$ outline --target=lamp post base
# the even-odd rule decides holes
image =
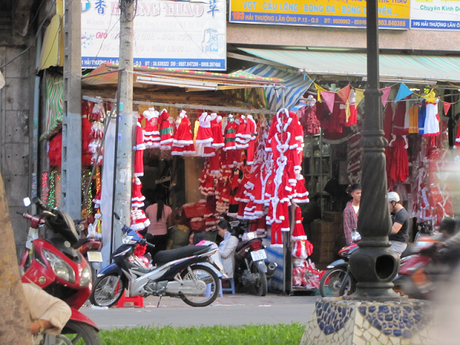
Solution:
[[[361,345],[376,344],[380,345],[425,344],[436,344],[436,334],[433,330],[434,321],[432,308],[429,301],[409,300],[400,302],[392,301],[379,302],[375,301],[370,302],[362,301],[348,301],[341,298],[320,298],[316,303],[311,319],[307,324],[300,345]]]

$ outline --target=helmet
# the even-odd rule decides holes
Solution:
[[[400,197],[399,197],[398,193],[394,192],[389,192],[388,195],[388,201],[391,202],[398,202],[400,201]]]

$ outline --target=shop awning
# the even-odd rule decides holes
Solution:
[[[244,48],[238,48],[241,50],[252,55],[262,58],[266,60],[304,70],[308,75],[329,75],[363,77],[367,77],[367,54],[359,53],[304,51],[258,49]],[[441,81],[456,82],[460,81],[460,57],[433,56],[417,55],[400,55],[380,54],[379,59],[380,75],[381,81],[402,82],[411,83],[429,81]]]
[[[137,87],[142,87],[149,84],[158,85],[184,87],[191,89],[205,89],[214,90],[264,87],[267,85],[280,85],[284,83],[284,79],[263,77],[252,74],[245,71],[239,71],[227,74],[223,73],[186,70],[152,67],[134,67],[134,85]],[[110,85],[116,85],[118,81],[118,65],[109,63],[104,63],[87,75],[82,78],[82,84],[95,86]]]

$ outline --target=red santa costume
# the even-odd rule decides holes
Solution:
[[[172,145],[172,155],[191,155],[195,154],[195,149],[191,129],[191,125],[187,115],[186,116],[186,111],[182,110],[176,122],[177,126],[174,135],[174,139]]]
[[[205,146],[210,146],[213,141],[213,139],[211,127],[211,117],[207,112],[203,112],[199,118],[198,120],[199,122],[199,126],[197,136],[195,142],[199,144],[203,144]]]
[[[171,145],[173,141],[173,138],[171,134],[170,122],[169,121],[169,113],[165,110],[167,109],[163,109],[160,114],[159,117],[160,139],[160,148],[163,150],[171,150]]]
[[[221,148],[225,146],[222,129],[222,117],[212,112],[211,117],[211,128],[213,140],[211,146],[216,149],[217,149]]]
[[[144,164],[143,160],[144,156],[144,151],[146,147],[144,143],[144,132],[139,121],[137,122],[136,133],[136,145],[132,148],[135,150],[134,165],[134,176],[143,176],[144,174]]]
[[[145,198],[142,194],[141,190],[142,188],[142,184],[139,178],[137,177],[133,177],[132,194],[132,201],[131,206],[134,207],[139,208],[143,206],[144,206],[144,202]]]
[[[133,230],[137,231],[142,230],[150,225],[150,221],[146,216],[143,210],[133,207],[131,210],[131,223],[130,228]]]
[[[145,119],[144,136],[144,140],[146,148],[156,148],[160,147],[160,137],[159,126],[158,122],[159,114],[154,108],[149,108],[148,110],[144,111],[140,120]]]
[[[273,155],[274,166],[270,180],[274,181],[267,186],[266,193],[270,198],[269,207],[267,217],[267,223],[272,225],[272,245],[278,246],[282,246],[282,240],[281,231],[290,231],[289,224],[288,206],[291,204],[291,199],[298,197],[297,184],[301,168],[301,162],[297,149],[301,144],[302,134],[301,127],[296,114],[283,109],[279,111],[274,118],[270,130],[268,140],[270,144]],[[305,193],[306,191],[301,190],[299,184],[299,191]],[[298,201],[308,202],[308,199]]]
[[[248,165],[252,165],[254,160],[255,146],[256,146],[257,138],[257,125],[252,115],[248,115],[247,120],[246,131],[250,133],[250,138],[248,142],[246,164]]]

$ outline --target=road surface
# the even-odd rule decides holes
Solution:
[[[149,297],[144,299],[144,308],[134,308],[128,304],[123,308],[117,308],[103,309],[95,307],[84,307],[80,310],[98,325],[102,329],[107,329],[146,326],[161,327],[166,326],[183,327],[223,325],[227,326],[231,325],[262,324],[289,324],[293,322],[299,322],[305,325],[310,319],[317,296],[283,296],[270,293],[264,297],[242,294],[231,295],[227,294],[217,299],[212,305],[202,308],[190,307],[177,298],[163,297],[159,307],[157,307],[158,297]]]

